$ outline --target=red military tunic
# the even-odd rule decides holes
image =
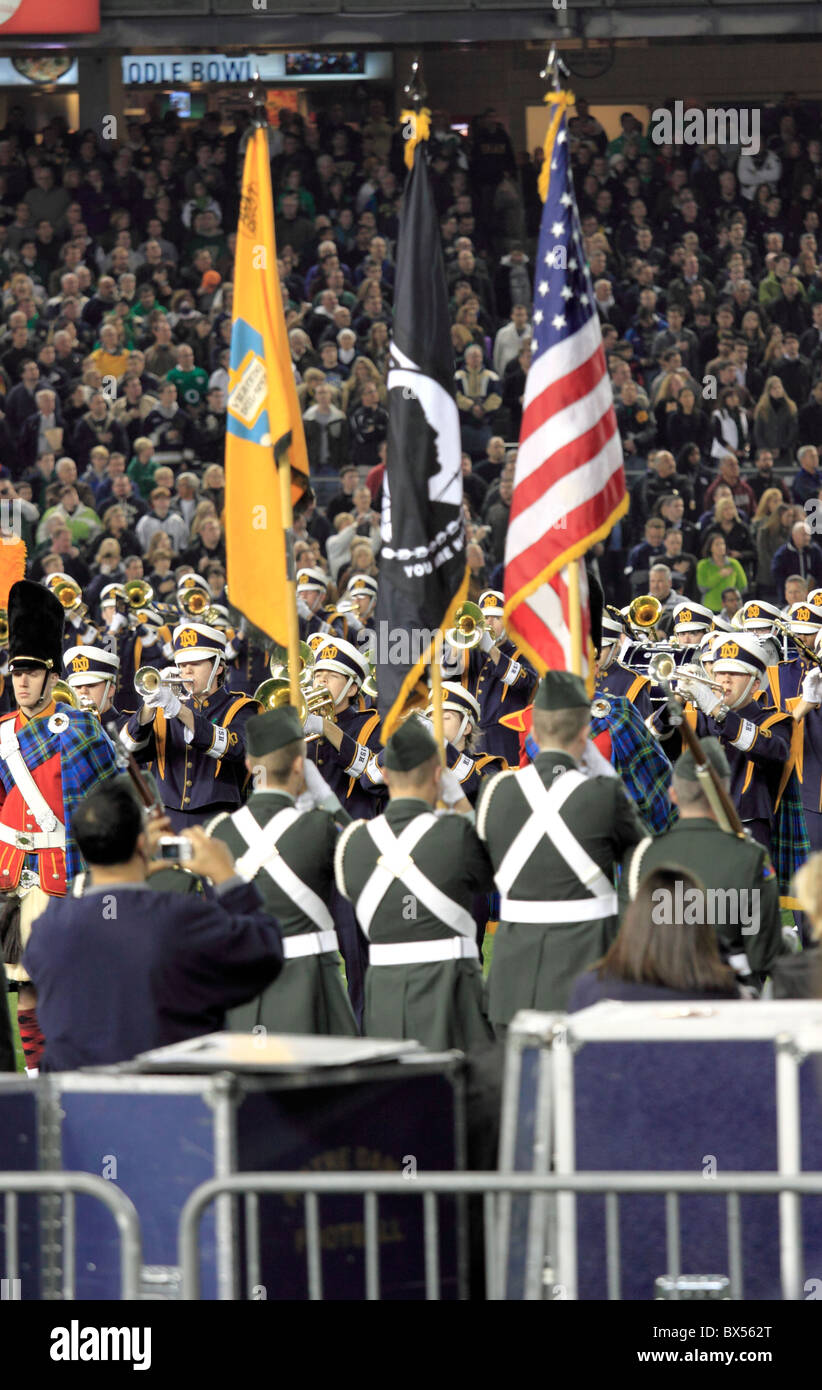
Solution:
[[[51,848],[30,851],[0,841],[0,892],[17,887],[24,867],[38,874],[40,886],[47,894],[65,896],[67,885],[65,849]],[[59,822],[63,824],[65,814],[63,794],[61,758],[59,744],[53,755],[31,772],[35,784]],[[41,830],[16,785],[8,793],[0,783],[0,824],[15,831],[34,834]],[[28,723],[27,717],[19,710],[0,717],[0,725],[12,718],[16,733]],[[36,718],[48,718],[58,711],[53,700]]]

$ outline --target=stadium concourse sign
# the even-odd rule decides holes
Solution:
[[[53,0],[0,0],[0,38],[12,33],[27,34],[37,34],[98,33],[100,28],[100,13],[99,0],[73,0],[68,4],[59,5]]]
[[[194,83],[215,83],[226,85],[252,82],[257,74],[262,84],[274,81],[278,83],[351,80],[351,70],[318,71],[309,64],[298,61],[314,55],[281,52],[237,56],[215,53],[156,54],[122,57],[122,81],[127,87],[177,84],[183,86]],[[360,59],[356,66],[358,80],[374,80],[390,78],[393,72],[392,54],[384,52],[364,53],[346,56]]]

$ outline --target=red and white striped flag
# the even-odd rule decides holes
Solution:
[[[572,669],[569,566],[609,533],[628,506],[622,453],[591,280],[582,245],[579,217],[571,178],[566,120],[575,97],[569,92],[553,92],[546,99],[552,109],[540,182],[544,205],[534,277],[532,360],[526,383],[512,505],[506,541],[504,590],[507,629],[542,675],[549,669]],[[589,674],[590,621],[585,566],[579,564],[583,676]]]

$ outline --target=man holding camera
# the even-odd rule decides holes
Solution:
[[[73,828],[77,843],[91,870],[82,897],[55,898],[36,923],[23,960],[37,995],[37,1007],[46,1039],[43,1070],[54,1071],[126,1061],[141,1052],[223,1029],[226,1011],[256,996],[282,969],[282,948],[276,922],[262,910],[257,888],[236,876],[233,858],[227,847],[195,825],[184,834],[192,849],[186,867],[213,883],[214,897],[160,891],[151,887],[150,876],[164,862],[153,858],[158,839],[170,828],[165,818],[148,823],[127,779],[116,776],[89,793],[74,813]]]
[[[152,762],[154,775],[170,821],[175,831],[209,820],[221,811],[232,812],[244,802],[247,777],[245,762],[245,727],[249,718],[259,712],[259,704],[246,695],[228,692],[223,685],[226,666],[226,634],[208,625],[187,620],[174,629],[172,643],[182,691],[179,695],[173,685],[161,681],[153,691],[144,695],[140,709],[128,719],[120,735],[124,745],[139,763]]]

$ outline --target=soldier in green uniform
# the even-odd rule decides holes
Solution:
[[[492,1037],[483,1004],[483,984],[472,907],[473,897],[492,888],[491,866],[471,824],[471,809],[454,774],[441,766],[438,744],[416,715],[411,715],[386,744],[384,771],[390,799],[385,814],[350,825],[339,838],[335,859],[337,889],[352,902],[359,926],[369,942],[369,963],[365,986],[365,1031],[369,1036],[416,1039],[431,1050],[463,1049],[487,1044]],[[464,814],[434,813],[438,799]]]
[[[295,709],[287,705],[248,720],[246,765],[255,782],[246,807],[214,818],[206,832],[226,842],[235,857],[237,875],[256,884],[267,912],[277,920],[281,932],[285,965],[280,975],[255,1001],[231,1010],[226,1019],[228,1030],[246,1032],[261,1024],[271,1032],[356,1036],[356,1023],[341,976],[337,935],[328,905],[332,893],[334,854],[338,833],[335,819],[346,823],[350,820],[314,765],[305,759],[304,731]]]
[[[715,926],[721,953],[744,983],[762,984],[783,947],[778,880],[766,849],[754,840],[722,830],[699,781],[692,754],[686,750],[675,763],[670,798],[679,808],[679,819],[672,828],[655,837],[646,837],[631,853],[622,876],[619,894],[622,909],[635,897],[640,880],[658,865],[680,864],[696,877],[707,891],[704,920]],[[706,756],[728,791],[730,786],[730,767],[723,748],[715,737],[699,740]]]
[[[536,693],[531,734],[541,750],[529,767],[501,772],[487,782],[479,796],[476,829],[490,856],[500,897],[500,914],[489,981],[489,1016],[500,1037],[519,1009],[565,1010],[574,978],[606,952],[617,930],[617,897],[613,875],[625,852],[645,837],[635,805],[618,778],[602,776],[586,777],[578,766],[588,744],[591,706],[582,679],[566,671],[547,672]]]

